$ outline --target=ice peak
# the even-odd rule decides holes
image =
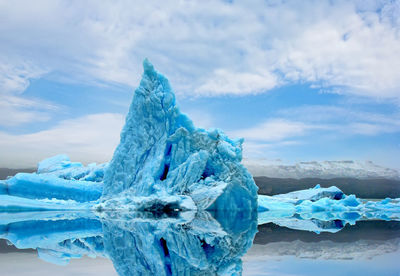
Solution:
[[[257,203],[257,188],[251,176],[241,163],[241,141],[236,142],[231,140],[219,130],[208,131],[195,128],[191,120],[186,115],[182,114],[176,104],[175,97],[167,78],[155,70],[153,65],[146,58],[143,62],[144,73],[140,85],[135,91],[132,103],[126,119],[126,123],[122,131],[120,143],[116,150],[104,177],[103,202],[109,201],[103,207],[110,208],[119,204],[118,200],[108,201],[115,198],[138,197],[158,197],[179,196],[188,198],[193,201],[197,208],[204,209],[242,209],[255,210]]]
[[[144,75],[151,76],[153,76],[154,77],[157,73],[154,68],[153,64],[146,58],[143,61],[143,63]]]

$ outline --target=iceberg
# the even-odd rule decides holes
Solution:
[[[258,195],[258,224],[263,224],[272,222],[278,225],[289,227],[293,229],[320,232],[326,231],[331,232],[336,232],[343,228],[347,223],[354,225],[356,221],[369,219],[388,220],[400,220],[400,199],[386,199],[379,201],[369,201],[357,198],[355,195],[345,195],[341,190],[334,186],[327,188],[321,188],[318,184],[315,188],[304,190],[273,196]]]
[[[252,211],[257,209],[257,188],[251,175],[241,163],[243,139],[231,140],[221,131],[217,129],[206,130],[195,127],[190,119],[179,111],[174,94],[167,79],[155,70],[152,64],[146,58],[143,63],[144,71],[140,85],[136,90],[121,135],[121,139],[111,161],[105,164],[91,164],[84,166],[78,162],[73,162],[65,155],[59,155],[40,161],[36,174],[21,173],[0,183],[0,194],[10,197],[0,205],[3,210],[10,206],[13,210],[60,209],[63,200],[66,203],[64,207],[74,209],[78,207],[101,210],[130,210],[147,211],[194,210],[212,210],[216,212],[239,209]],[[50,206],[53,200],[54,207]]]
[[[192,121],[185,115],[180,112],[176,104],[175,97],[166,78],[155,70],[148,60],[144,60],[144,73],[140,85],[136,90],[121,136],[121,141],[115,152],[113,157],[105,172],[103,193],[101,201],[103,206],[112,207],[106,202],[113,200],[114,205],[118,202],[112,199],[117,197],[121,198],[144,197],[154,196],[160,198],[165,198],[172,195],[179,195],[187,200],[193,200],[194,204],[198,209],[207,210],[257,209],[257,188],[251,175],[241,163],[242,155],[242,140],[231,140],[218,129],[208,131],[194,127]]]

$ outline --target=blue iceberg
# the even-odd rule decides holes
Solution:
[[[46,159],[39,163],[37,173],[31,174],[18,173],[15,177],[0,182],[0,193],[4,197],[9,196],[7,203],[1,203],[0,208],[27,209],[60,209],[61,201],[65,202],[64,208],[94,208],[98,210],[115,210],[120,209],[145,211],[194,210],[212,210],[216,212],[227,210],[257,210],[257,188],[251,175],[241,163],[243,139],[231,140],[221,131],[217,129],[207,130],[196,128],[188,117],[180,112],[176,104],[175,97],[167,79],[155,70],[147,59],[143,62],[144,72],[140,85],[136,90],[121,135],[121,139],[112,159],[109,163],[97,165],[93,164],[85,166],[78,162],[71,162],[67,156],[60,155]],[[52,199],[55,206],[51,206]]]
[[[355,195],[346,195],[338,188],[334,186],[327,188],[321,188],[318,184],[315,188],[272,196],[258,195],[258,224],[263,224],[272,222],[278,225],[289,227],[293,229],[317,232],[336,232],[340,230],[347,224],[354,225],[357,221],[373,219],[378,220],[400,220],[400,199],[386,199],[379,201],[369,201],[357,198]]]
[[[207,210],[257,209],[257,188],[251,175],[241,163],[242,156],[242,140],[232,141],[219,130],[206,131],[195,127],[190,119],[179,111],[175,101],[175,97],[166,78],[154,70],[153,66],[145,59],[143,77],[139,87],[135,92],[134,97],[121,134],[121,141],[105,173],[102,200],[102,205],[106,208],[113,208],[118,202],[114,198],[122,198],[122,204],[126,206],[126,198],[139,197],[151,197],[153,204],[157,205],[157,198],[167,198],[173,195],[177,195],[188,201],[193,200],[194,204],[198,209]],[[109,199],[114,204],[109,204]]]

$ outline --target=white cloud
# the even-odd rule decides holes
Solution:
[[[47,72],[46,71],[28,62],[15,59],[13,63],[0,55],[0,126],[12,126],[37,121],[45,121],[51,118],[49,112],[58,109],[58,106],[39,99],[27,99],[20,95],[29,86],[31,78],[32,79],[38,78]]]
[[[214,76],[203,84],[197,89],[195,91],[200,94],[211,95],[219,95],[232,94],[236,95],[251,94],[256,94],[264,92],[268,90],[277,86],[278,82],[277,77],[268,72],[263,73],[265,74],[231,72],[224,69],[219,69],[214,71]]]
[[[389,113],[367,112],[343,106],[333,106],[310,105],[293,108],[285,109],[278,111],[274,118],[270,119],[251,127],[228,132],[229,136],[246,138],[243,145],[244,153],[245,158],[256,158],[268,156],[281,156],[280,150],[289,148],[303,144],[308,143],[308,140],[315,141],[316,136],[321,141],[327,141],[326,143],[337,141],[338,137],[343,138],[366,136],[374,136],[386,134],[400,133],[400,114],[396,113]],[[312,148],[312,143],[307,145]]]
[[[62,121],[58,125],[51,129],[30,134],[14,135],[0,132],[0,167],[13,167],[17,168],[26,167],[35,167],[39,161],[50,156],[62,153],[69,155],[71,159],[85,163],[109,161],[119,141],[119,137],[124,121],[122,114],[104,113],[90,115],[74,119]]]
[[[51,118],[50,113],[51,112],[59,109],[59,106],[47,102],[42,100],[36,99],[26,99],[21,97],[5,94],[0,94],[0,126],[13,126],[25,123],[45,121],[49,120]]]
[[[105,1],[100,5],[95,1],[61,1],[37,0],[34,4],[30,1],[2,1],[0,5],[0,53],[16,64],[22,59],[45,71],[60,72],[74,81],[136,85],[141,71],[140,64],[144,57],[150,58],[162,72],[169,76],[178,92],[183,94],[218,95],[227,94],[242,95],[264,92],[278,85],[296,82],[310,82],[322,87],[340,87],[343,93],[386,99],[400,98],[400,68],[399,1],[375,1],[370,5],[365,5],[363,1],[252,1],[228,3],[221,1],[134,1]],[[12,80],[21,90],[26,85],[26,78]],[[10,78],[1,73],[0,84]]]
[[[287,138],[291,138],[301,136],[305,134],[309,130],[319,128],[318,126],[314,125],[308,125],[301,122],[285,120],[285,119],[276,118],[274,119],[270,119],[260,124],[250,128],[242,129],[230,132],[230,134],[236,137],[242,137],[248,140],[254,140],[267,142],[276,141],[281,141]]]
[[[295,119],[307,125],[319,125],[319,128],[329,132],[329,131],[346,135],[367,135],[371,136],[383,134],[400,132],[400,113],[396,112],[388,112],[382,113],[361,111],[354,107],[342,106],[309,105],[300,107],[287,109],[279,111],[278,115],[288,120],[292,120]]]
[[[0,94],[20,93],[24,91],[28,87],[30,79],[37,78],[41,76],[45,73],[45,70],[27,62],[16,59],[12,61],[7,61],[7,57],[1,56],[0,54]]]

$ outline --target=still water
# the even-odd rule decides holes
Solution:
[[[1,275],[123,275],[239,275],[308,275],[400,275],[400,221],[360,220],[354,225],[340,221],[300,221],[295,217],[296,227],[291,228],[287,221],[280,223],[279,219],[258,226],[257,213],[212,214],[207,212],[196,213],[190,212],[166,214],[122,213],[99,214],[87,213],[30,212],[30,213],[0,214],[0,255]],[[300,228],[311,224],[318,225],[320,230],[315,232]]]

